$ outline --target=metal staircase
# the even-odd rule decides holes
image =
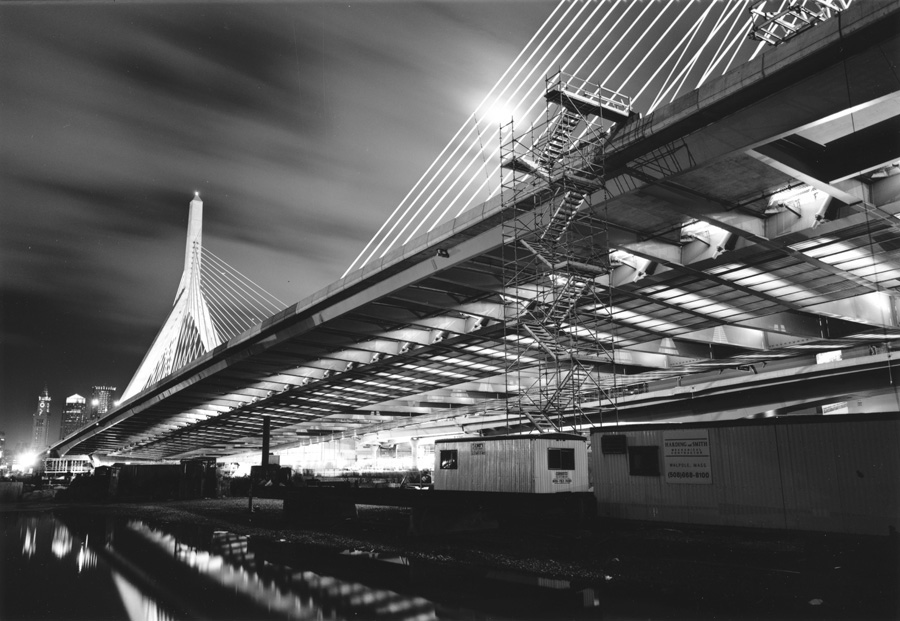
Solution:
[[[509,412],[527,420],[537,433],[555,432],[573,424],[588,391],[596,401],[603,390],[597,381],[598,367],[614,360],[601,341],[591,337],[592,331],[581,323],[597,320],[579,309],[591,305],[602,306],[595,280],[610,269],[606,259],[595,265],[596,256],[606,256],[577,245],[569,230],[577,222],[580,239],[596,239],[590,228],[600,221],[592,214],[591,197],[604,188],[604,158],[617,127],[633,117],[628,97],[561,73],[548,78],[545,97],[548,103],[547,123],[531,127],[530,136],[514,136],[511,126],[500,134],[509,136],[509,141],[501,145],[503,203],[509,214],[504,220],[505,236],[516,241],[506,247],[514,256],[503,258],[512,275],[503,281],[511,299],[518,302],[509,306],[507,342],[520,362],[512,364],[514,369],[534,365],[520,379],[518,404],[510,404]]]
[[[527,418],[539,433],[552,433],[561,431],[554,421],[548,416],[547,412],[540,410],[535,410],[531,411],[527,408],[522,408],[518,411]]]
[[[571,135],[581,122],[582,118],[578,113],[562,108],[551,129],[537,146],[540,153],[538,160],[540,165],[549,171],[559,160],[571,142]]]
[[[603,392],[590,375],[590,370],[574,358],[569,358],[554,370],[549,372],[556,374],[552,381],[542,382],[535,395],[526,395],[526,400],[522,404],[519,412],[527,418],[539,433],[558,432],[562,430],[564,420],[570,413],[578,411],[586,392]]]
[[[559,327],[575,313],[578,302],[582,299],[593,282],[590,278],[570,274],[553,291],[553,297],[545,316],[548,322]]]
[[[585,192],[578,190],[569,190],[564,192],[549,222],[544,229],[540,236],[541,240],[546,240],[550,242],[559,242],[568,229],[570,225],[577,215],[579,209],[584,202]]]
[[[524,173],[546,181],[560,192],[550,219],[539,236],[542,241],[559,242],[583,205],[587,194],[602,187],[603,167],[591,159],[592,149],[587,156],[577,148],[580,141],[572,139],[576,129],[583,126],[591,140],[583,143],[609,142],[620,124],[631,119],[634,115],[628,98],[620,94],[560,73],[548,80],[546,96],[548,103],[556,104],[557,110],[546,131],[534,141],[529,154],[537,153],[536,160],[531,159],[525,154],[502,158],[502,167]],[[614,123],[609,127],[604,126],[605,120]]]

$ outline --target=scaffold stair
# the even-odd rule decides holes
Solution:
[[[581,121],[581,117],[577,114],[563,108],[555,120],[543,144],[538,161],[540,165],[549,170],[559,159],[570,142],[572,133]]]
[[[559,380],[552,389],[546,391],[546,395],[542,395],[544,403],[543,407],[544,413],[556,410],[561,411],[567,409],[577,409],[576,395],[581,393],[584,385],[589,379],[589,372],[582,367],[577,365],[561,371]]]
[[[532,412],[524,408],[520,411],[531,423],[536,430],[541,434],[559,432],[559,427],[542,411],[536,411]]]
[[[547,328],[544,322],[536,319],[528,319],[521,323],[522,327],[534,340],[539,348],[548,354],[551,358],[556,359],[562,356],[567,355],[570,353]]]
[[[561,324],[573,314],[577,306],[578,300],[583,297],[586,291],[593,281],[582,276],[566,275],[564,283],[554,290],[554,299],[546,313],[546,317],[548,321],[554,324]]]
[[[540,236],[541,240],[553,242],[558,242],[568,229],[575,217],[579,208],[584,201],[585,193],[577,190],[569,190],[564,193],[549,222]]]

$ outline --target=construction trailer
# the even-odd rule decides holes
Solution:
[[[47,482],[54,483],[62,482],[67,483],[71,481],[74,476],[91,473],[93,469],[92,459],[87,455],[67,455],[62,457],[47,457],[43,462],[43,468],[42,479]]]
[[[545,494],[564,492],[587,492],[589,487],[587,439],[579,435],[559,433],[545,433],[534,435],[440,439],[435,442],[434,490],[441,491],[498,492]]]
[[[749,527],[856,534],[885,535],[896,533],[900,521],[900,417],[898,413],[768,418],[703,423],[627,425],[598,429],[591,433],[592,452],[591,461],[598,517],[703,525]]]

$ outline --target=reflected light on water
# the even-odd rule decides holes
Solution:
[[[280,580],[288,584],[279,584],[274,577],[261,576],[257,572],[260,567],[268,567],[268,562],[260,564],[249,547],[249,538],[219,530],[212,535],[211,551],[202,550],[181,542],[171,535],[153,528],[140,521],[131,521],[128,527],[171,554],[181,562],[232,591],[242,594],[264,608],[290,618],[318,618],[324,610],[336,611],[345,618],[374,614],[378,618],[385,616],[413,621],[429,621],[436,618],[433,604],[425,598],[403,595],[384,589],[371,588],[360,583],[345,581],[307,571],[291,571],[286,566],[279,574]]]
[[[22,550],[23,556],[30,558],[35,554],[37,543],[37,534],[35,526],[34,527],[29,519],[29,524],[25,526],[23,538],[23,546]]]
[[[456,579],[481,594],[463,595],[460,609],[469,612],[468,601],[478,604],[484,596],[494,602],[497,592],[519,587],[528,602],[515,605],[526,613],[541,596],[530,591],[553,594],[553,601],[576,603],[568,595],[578,596],[578,609],[599,608],[596,592],[578,592],[569,582],[503,572],[459,576],[440,567],[432,574],[428,565],[418,565],[414,573],[407,557],[356,549],[333,555],[306,554],[306,547],[283,547],[265,539],[257,540],[233,533],[188,527],[171,529],[134,520],[59,519],[49,514],[37,518],[17,517],[6,532],[14,551],[21,547],[20,563],[10,574],[20,577],[18,586],[9,586],[14,590],[36,589],[32,595],[18,598],[15,607],[2,607],[5,598],[0,598],[0,618],[36,619],[101,618],[135,621],[172,621],[176,618],[275,618],[337,621],[364,618],[389,618],[398,621],[434,621],[439,609],[434,601],[409,593],[413,580],[435,586],[458,607]],[[46,584],[53,584],[58,597],[44,598]],[[475,616],[458,618],[490,618],[473,608]]]
[[[51,551],[58,559],[62,560],[72,552],[76,544],[75,539],[65,525],[57,523],[54,528],[51,544]],[[87,537],[84,542],[78,544],[78,550],[75,556],[75,562],[77,567],[78,573],[97,567],[98,562],[98,558],[95,552],[88,547]],[[32,537],[30,555],[36,547],[36,543]],[[25,546],[29,545],[28,539]]]
[[[181,562],[228,588],[241,593],[271,611],[276,611],[290,618],[307,618],[316,611],[308,606],[295,594],[283,595],[275,584],[268,582],[241,566],[228,563],[223,556],[198,549],[180,542],[171,535],[151,528],[142,522],[134,521],[127,526],[152,541],[165,550],[169,551]],[[214,542],[218,539],[223,545],[218,546],[234,553],[234,560],[246,562],[253,560],[253,554],[247,552],[247,538],[227,533],[216,532],[214,536]]]
[[[61,524],[57,524],[55,527],[51,544],[51,550],[56,557],[61,559],[71,552],[73,545],[73,539],[67,528]]]
[[[85,570],[89,570],[97,567],[98,562],[98,558],[95,552],[88,547],[87,546],[87,541],[80,546],[76,559],[77,568],[79,573]]]
[[[122,601],[129,616],[129,621],[176,621],[174,617],[158,606],[156,602],[145,595],[119,573],[113,572],[113,579]]]

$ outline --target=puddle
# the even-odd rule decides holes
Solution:
[[[594,590],[578,590],[566,581],[543,579],[511,572],[461,570],[438,563],[418,562],[405,557],[357,549],[325,554],[292,544],[192,526],[167,526],[139,520],[115,519],[87,519],[71,513],[59,518],[49,515],[0,514],[0,549],[4,579],[0,585],[0,619],[170,621],[178,619],[313,619],[317,620],[386,619],[425,621],[436,619],[473,620],[573,619],[602,618]]]

